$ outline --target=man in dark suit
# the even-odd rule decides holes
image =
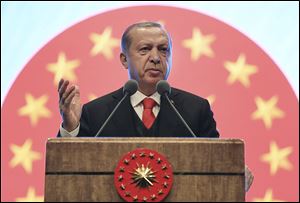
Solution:
[[[132,137],[140,136],[179,137],[185,137],[192,136],[177,116],[164,97],[160,96],[156,91],[156,85],[159,80],[167,80],[172,64],[172,44],[170,36],[167,32],[160,24],[152,22],[145,22],[131,25],[127,28],[122,37],[122,52],[120,55],[120,60],[125,69],[127,69],[130,77],[138,82],[138,91],[133,95],[124,101],[114,115],[112,119],[104,128],[100,136],[111,137],[121,136]],[[63,120],[63,122],[58,136],[94,136],[108,117],[110,113],[123,96],[122,88],[105,96],[99,98],[86,104],[81,108],[79,93],[79,88],[74,85],[68,88],[69,81],[61,80],[59,84],[60,106],[60,110]],[[196,135],[200,137],[219,137],[212,111],[207,100],[187,92],[178,89],[172,88],[170,99]],[[147,115],[146,102],[151,103],[151,112]],[[147,116],[153,118],[147,122]]]
[[[163,137],[187,137],[192,136],[171,108],[164,97],[160,96],[156,91],[156,84],[161,80],[167,80],[172,64],[172,44],[170,36],[167,32],[160,24],[151,22],[144,22],[131,25],[127,28],[122,37],[122,52],[120,55],[120,60],[125,69],[127,69],[130,77],[138,82],[138,91],[131,96],[126,98],[114,115],[112,119],[105,127],[100,136],[111,137],[117,137],[121,136],[128,137],[146,136]],[[98,131],[114,108],[123,96],[122,88],[88,103],[81,108],[79,87],[74,85],[68,88],[69,82],[62,79],[59,83],[58,89],[60,98],[59,105],[63,121],[58,134],[59,137],[76,136],[82,137],[91,136],[95,136]],[[212,111],[207,100],[187,92],[178,89],[172,88],[170,99],[197,137],[219,137]],[[246,179],[245,190],[248,190],[254,177],[246,166]]]
[[[153,136],[164,137],[188,137],[193,135],[186,129],[164,97],[161,97],[160,106],[160,110],[149,130],[144,124],[130,103],[130,98],[128,97],[121,105],[112,118],[102,131],[101,135],[107,137],[117,137],[121,136],[128,137],[145,136],[149,137]],[[218,133],[216,129],[216,124],[213,118],[207,101],[194,95],[173,88],[170,97],[178,110],[185,119],[195,134],[200,137],[218,137]],[[97,132],[117,104],[123,97],[123,90],[120,89],[103,97],[97,99],[84,105],[80,121],[80,128],[78,136],[95,136]]]

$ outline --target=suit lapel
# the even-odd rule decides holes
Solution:
[[[180,126],[180,121],[176,114],[170,105],[167,100],[163,95],[161,98],[161,103],[159,115],[160,116],[159,131],[159,135],[161,136],[165,136],[169,137],[173,136],[178,135],[178,126]],[[174,105],[174,101],[176,100],[177,92],[173,92],[173,88],[171,94],[169,97],[171,101]],[[178,108],[178,104],[176,102],[176,108]]]
[[[158,135],[154,136],[164,136],[168,137],[177,136],[184,136],[185,131],[182,131],[182,124],[178,117],[164,96],[161,97],[161,102],[159,116],[159,120]],[[111,132],[120,132],[114,136],[139,136],[134,124],[134,120],[132,114],[134,110],[131,105],[130,101],[130,97],[127,97],[119,107],[112,119],[112,127]],[[122,98],[123,96],[123,92],[122,87],[112,95],[113,100],[107,104],[110,113],[113,109]],[[177,109],[181,112],[182,103],[175,97],[179,94],[176,90],[172,89],[172,93],[169,97]]]
[[[130,101],[130,97],[127,97],[119,107],[115,113],[115,114],[112,119],[114,129],[111,130],[114,132],[118,132],[121,133],[115,136],[124,136],[135,135],[136,133],[132,117],[132,114]],[[108,109],[109,107],[111,113],[113,109],[114,109],[118,102],[122,99],[123,95],[123,90],[121,87],[116,93],[112,95],[113,99],[113,102],[108,103]]]

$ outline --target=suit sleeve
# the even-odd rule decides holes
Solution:
[[[90,127],[90,118],[89,109],[85,106],[87,105],[83,105],[82,114],[80,120],[80,127],[78,137],[92,137],[94,136],[91,131],[89,125]]]
[[[89,115],[88,110],[85,105],[83,105],[82,112],[80,120],[80,124],[79,131],[78,135],[75,137],[93,137],[93,135],[92,135],[88,126],[89,126]],[[57,136],[58,137],[62,137],[59,129]]]

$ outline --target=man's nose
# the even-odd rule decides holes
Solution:
[[[160,62],[160,57],[157,50],[156,51],[155,49],[151,51],[150,62],[151,62],[155,64],[159,64]]]

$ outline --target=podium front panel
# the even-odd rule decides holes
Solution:
[[[224,139],[184,138],[52,138],[47,141],[46,150],[46,166],[45,201],[122,201],[117,192],[114,186],[114,171],[119,160],[127,153],[138,148],[145,148],[154,150],[165,156],[172,166],[174,174],[174,181],[171,191],[164,201],[245,201],[244,148],[244,144],[242,140],[236,139]]]

